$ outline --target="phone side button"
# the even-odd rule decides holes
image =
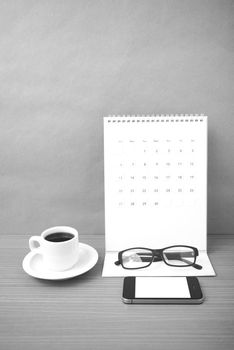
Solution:
[[[132,304],[132,299],[127,299],[123,297],[122,296],[122,301],[126,304]]]

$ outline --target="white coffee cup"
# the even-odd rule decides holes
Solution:
[[[45,266],[47,268],[54,271],[64,271],[70,268],[75,265],[78,260],[79,248],[79,244],[78,231],[72,227],[64,226],[57,226],[48,229],[42,232],[41,236],[32,236],[29,240],[29,246],[32,251],[37,250],[38,253],[42,255],[43,259],[43,263]]]

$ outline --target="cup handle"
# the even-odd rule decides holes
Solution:
[[[34,249],[39,249],[41,247],[42,239],[40,236],[32,236],[31,238],[30,236],[29,243],[29,247],[31,251],[36,250]]]

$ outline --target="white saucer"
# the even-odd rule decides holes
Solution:
[[[43,265],[42,255],[37,252],[32,251],[27,254],[24,259],[22,265],[25,272],[31,276],[36,278],[50,280],[63,280],[75,277],[84,273],[90,270],[97,262],[98,258],[98,254],[96,250],[92,247],[88,245],[83,243],[79,243],[79,258],[77,262],[71,269],[64,271],[59,271],[59,272],[46,269],[46,266]]]

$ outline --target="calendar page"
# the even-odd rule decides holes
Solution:
[[[172,245],[188,245],[196,247],[201,251],[207,251],[207,234],[206,230],[207,222],[207,116],[187,116],[113,116],[104,118],[104,150],[105,172],[105,226],[106,252],[117,252],[132,247],[161,248]]]

